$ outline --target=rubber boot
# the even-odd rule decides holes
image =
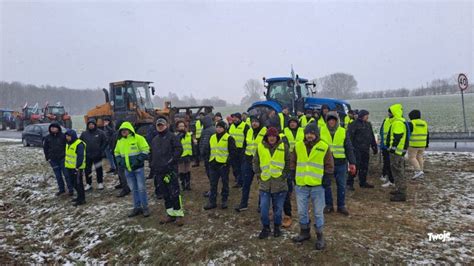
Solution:
[[[309,225],[300,225],[301,229],[300,230],[300,234],[296,237],[293,238],[293,241],[297,243],[300,243],[310,239],[311,237],[310,233],[310,229]]]
[[[325,248],[325,244],[323,236],[323,232],[321,231],[317,231],[316,233],[317,239],[315,245],[315,249],[318,250],[323,250]]]

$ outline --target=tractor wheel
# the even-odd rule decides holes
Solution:
[[[72,129],[72,120],[66,120],[65,122],[64,120],[65,127],[68,129]]]
[[[7,128],[6,123],[2,123],[1,131],[2,130],[6,130]]]

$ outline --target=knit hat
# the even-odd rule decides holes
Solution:
[[[358,114],[359,118],[363,119],[361,118],[365,116],[365,115],[369,115],[369,112],[367,110],[361,109],[363,110],[360,110]]]
[[[222,114],[219,112],[218,111],[215,115],[215,117],[221,117],[222,119]]]
[[[232,117],[236,117],[240,119],[242,119],[242,117],[240,113],[235,113],[230,116]]]
[[[225,129],[226,129],[227,126],[225,122],[223,121],[219,121],[216,125],[216,127],[221,127]]]
[[[278,137],[279,135],[278,129],[274,128],[276,127],[271,127],[267,129],[266,135],[267,137],[272,136]]]
[[[305,128],[304,132],[305,134],[309,134],[311,133],[317,136],[319,135],[319,129],[316,123],[312,123],[308,124]]]

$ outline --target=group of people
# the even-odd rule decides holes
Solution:
[[[375,187],[367,181],[370,153],[378,154],[378,146],[367,110],[351,111],[341,119],[338,113],[323,105],[320,110],[306,110],[294,117],[290,116],[288,108],[284,107],[281,113],[271,112],[267,117],[236,113],[224,120],[220,112],[213,115],[200,114],[193,129],[184,120],[171,124],[162,116],[149,128],[145,137],[138,135],[130,122],[124,121],[113,128],[109,120],[105,121],[103,130],[97,128],[95,120],[88,120],[86,131],[78,138],[75,131],[70,129],[63,135],[60,125],[53,123],[49,127],[50,134],[45,141],[44,152],[56,175],[60,195],[66,192],[62,172],[65,178],[69,195],[73,195],[73,188],[77,193],[74,206],[85,204],[85,190],[92,189],[92,166],[96,172],[98,189],[103,189],[102,157],[106,156],[111,167],[110,171],[119,175],[120,184],[115,187],[123,189],[118,196],[124,196],[132,192],[133,208],[128,216],[150,216],[146,188],[145,161],[149,160],[150,176],[154,180],[156,198],[165,200],[166,215],[159,222],[163,224],[172,223],[182,227],[184,214],[181,190],[191,190],[191,166],[199,166],[199,161],[204,162],[205,172],[209,180],[209,190],[203,194],[208,198],[203,210],[217,209],[218,183],[222,183],[220,194],[220,208],[227,209],[230,191],[229,176],[231,169],[235,179],[234,188],[241,188],[240,203],[234,208],[238,213],[247,210],[254,176],[258,181],[258,203],[262,228],[258,238],[267,238],[273,232],[274,238],[282,235],[281,227],[290,227],[292,222],[291,194],[295,193],[300,227],[300,234],[292,240],[300,243],[311,238],[309,205],[312,204],[316,237],[315,249],[322,250],[325,246],[323,235],[324,215],[336,211],[344,215],[349,215],[345,200],[346,190],[354,190],[354,179],[358,175],[360,188],[367,189]],[[380,145],[384,159],[383,171],[384,187],[394,186],[390,201],[406,201],[405,152],[415,169],[415,178],[423,178],[423,153],[429,142],[427,122],[421,119],[421,111],[415,110],[409,113],[410,123],[403,118],[402,104],[393,104],[389,109],[380,131]],[[332,179],[336,184],[337,198],[335,210],[331,187]],[[86,187],[83,186],[83,170],[86,176]],[[270,216],[273,216],[273,231],[270,222]]]

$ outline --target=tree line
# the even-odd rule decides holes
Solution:
[[[37,102],[39,108],[44,108],[46,101],[51,105],[55,105],[59,102],[64,106],[67,112],[73,115],[84,115],[90,108],[105,103],[105,97],[102,89],[72,89],[62,86],[52,86],[48,85],[38,86],[16,82],[10,82],[0,81],[0,109],[10,109],[20,111],[26,103],[30,106],[34,106]],[[217,97],[213,97],[204,99],[195,99],[192,95],[179,97],[176,93],[170,93],[166,96],[155,96],[153,100],[155,107],[163,107],[165,101],[171,101],[172,106],[208,105],[212,105],[216,107],[228,106],[227,102]]]

